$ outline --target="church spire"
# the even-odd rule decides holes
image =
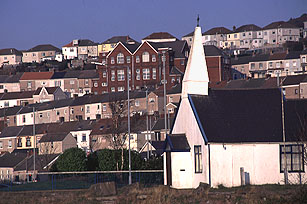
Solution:
[[[202,38],[201,27],[197,26],[195,29],[194,33],[193,40],[189,56],[188,61],[183,80],[182,85],[182,98],[186,98],[189,94],[208,95],[208,88],[209,80],[208,73],[205,56],[204,49],[202,42]]]

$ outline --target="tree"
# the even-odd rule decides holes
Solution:
[[[128,154],[128,150],[124,149],[125,150],[118,150],[104,149],[97,152],[98,165],[98,169],[102,171],[114,171],[118,170],[118,164],[123,164],[123,168],[120,170],[128,170],[129,168]],[[144,162],[141,157],[140,154],[134,151],[131,151],[131,168],[134,170],[138,170],[143,168]],[[123,153],[123,158],[122,155],[122,151]]]
[[[127,147],[125,145],[128,139],[128,117],[127,119],[128,113],[128,103],[126,99],[126,95],[124,94],[120,94],[122,95],[110,95],[112,96],[109,101],[109,108],[111,112],[111,116],[112,122],[110,130],[110,134],[105,135],[105,137],[108,141],[110,144],[111,148],[117,150],[121,150],[121,158],[115,158],[116,160],[117,161],[122,163],[116,165],[117,169],[115,170],[122,170],[124,167],[124,151]],[[131,121],[130,125],[131,131],[135,131],[139,128],[142,121],[140,120],[139,119],[139,114],[135,114],[131,119]]]
[[[76,147],[65,150],[64,152],[57,160],[55,164],[56,166],[51,169],[53,169],[56,167],[57,171],[83,171],[87,170],[86,161],[86,156],[85,152],[81,149]]]

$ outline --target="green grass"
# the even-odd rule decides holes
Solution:
[[[0,191],[27,191],[46,190],[55,190],[74,189],[86,189],[90,187],[91,183],[85,181],[75,180],[58,180],[52,183],[52,181],[39,182],[33,183],[29,183],[17,185],[12,185],[9,189],[5,188],[0,189]]]

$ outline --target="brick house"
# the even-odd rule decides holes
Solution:
[[[129,67],[131,74],[130,90],[140,89],[143,87],[157,87],[163,85],[163,69],[162,56],[165,51],[166,82],[168,89],[180,82],[183,74],[186,63],[186,58],[188,51],[188,47],[185,41],[179,41],[159,43],[144,41],[141,45],[135,44],[127,44],[119,42],[112,52],[104,56],[102,53],[100,61],[106,64],[105,66],[98,66],[99,72],[99,80],[95,81],[93,79],[93,88],[92,92],[96,94],[121,91],[127,90],[127,67]]]

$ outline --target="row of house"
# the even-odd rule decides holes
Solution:
[[[30,72],[18,73],[15,75],[8,75],[10,76],[2,75],[0,77],[0,93],[9,92],[15,92],[34,91],[39,88],[46,87],[60,87],[64,92],[68,93],[71,97],[76,95],[79,96],[92,93],[93,80],[98,80],[99,76],[96,70],[83,70],[79,71],[55,72]],[[14,95],[13,93],[10,95]]]
[[[214,45],[220,48],[226,49],[253,49],[251,50],[267,47],[276,47],[280,46],[286,42],[292,41],[293,42],[298,42],[300,38],[304,37],[300,31],[307,28],[307,15],[305,14],[306,21],[304,27],[300,28],[293,24],[288,22],[280,21],[274,22],[267,25],[262,28],[256,25],[252,24],[243,25],[237,28],[234,26],[232,30],[228,29],[224,27],[215,27],[208,30],[202,34],[202,43],[205,45]],[[193,32],[182,37],[182,40],[186,40],[190,46],[191,45],[193,36]]]
[[[277,75],[281,76],[294,75],[306,73],[306,69],[307,49],[301,51],[295,51],[279,52],[267,54],[256,54],[241,56],[236,56],[231,58],[231,62],[233,70],[233,77],[234,79],[251,77],[256,78],[260,78],[267,77],[268,75],[277,77]]]

